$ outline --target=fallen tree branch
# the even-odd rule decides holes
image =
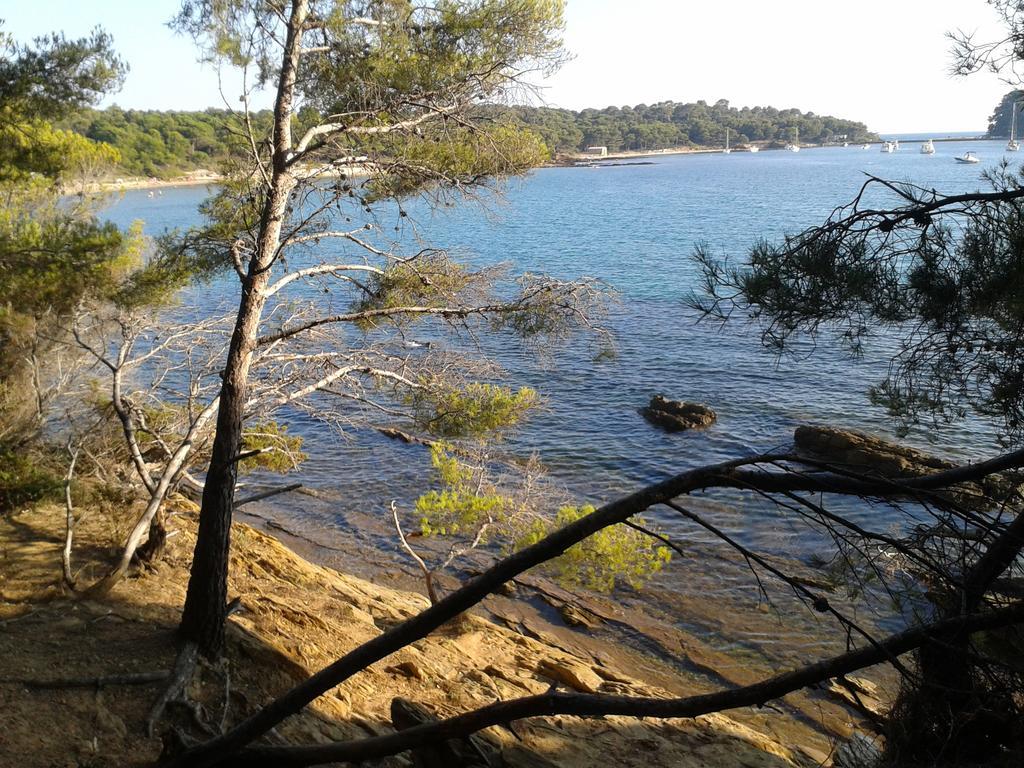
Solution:
[[[149,532],[152,521],[160,510],[167,495],[185,467],[194,445],[208,421],[218,413],[220,396],[217,396],[197,415],[166,466],[142,514],[137,520],[122,550],[117,564],[104,576],[83,592],[89,596],[105,596],[117,584],[127,571],[137,550]]]
[[[170,673],[164,670],[90,677],[82,677],[60,678],[50,680],[31,678],[0,678],[0,684],[17,684],[36,689],[87,688],[100,688],[108,686],[131,685],[143,685],[168,679]]]
[[[147,718],[146,730],[148,736],[153,737],[156,723],[161,718],[166,707],[173,701],[180,700],[195,671],[198,661],[198,648],[195,643],[187,642],[180,650],[176,658],[174,666],[170,673],[165,673],[165,678],[170,678],[170,682],[154,703]]]
[[[61,554],[62,574],[64,582],[69,589],[74,591],[76,586],[71,566],[71,559],[75,521],[72,495],[71,491],[75,467],[79,452],[79,447],[73,448],[69,438],[66,449],[70,457],[69,464],[64,481],[64,492],[66,516],[65,539]]]

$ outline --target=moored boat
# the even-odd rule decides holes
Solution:
[[[1014,152],[1019,151],[1020,147],[1016,137],[1016,119],[1020,101],[1016,101],[1012,106],[1011,119],[1011,129],[1009,142],[1006,147],[1006,151]]]
[[[792,152],[800,152],[799,135],[799,127],[794,127],[795,135],[794,141],[786,146],[786,150]]]

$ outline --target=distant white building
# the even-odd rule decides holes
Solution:
[[[602,157],[606,157],[608,153],[608,149],[607,146],[591,146],[586,148],[584,154],[591,156]]]

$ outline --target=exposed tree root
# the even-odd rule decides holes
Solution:
[[[224,703],[218,727],[214,727],[203,714],[201,704],[194,702],[188,697],[187,690],[200,663],[207,663],[201,661],[197,644],[193,642],[185,642],[180,650],[170,673],[164,673],[164,678],[170,677],[169,683],[154,703],[147,718],[146,729],[148,736],[152,737],[158,723],[169,705],[178,704],[184,707],[190,714],[194,722],[202,732],[211,737],[223,733],[228,718],[230,690],[231,681],[226,659],[220,659],[218,672],[224,679]],[[236,598],[227,605],[226,613],[227,617],[243,608],[240,598]]]
[[[60,678],[48,680],[32,678],[6,678],[0,679],[0,684],[19,684],[27,687],[41,689],[80,688],[100,688],[108,686],[127,685],[143,685],[164,680],[170,676],[168,672],[160,670],[135,673],[89,677]]]
[[[169,703],[173,701],[184,701],[184,693],[196,670],[198,659],[198,648],[195,643],[187,642],[179,652],[172,669],[170,682],[155,702],[147,718],[146,730],[148,736],[153,737],[156,723],[160,720]]]

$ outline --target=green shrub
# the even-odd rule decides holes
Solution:
[[[545,497],[531,497],[529,480],[517,488],[515,480],[503,482],[490,475],[485,466],[488,462],[479,455],[472,465],[459,459],[449,444],[435,443],[431,448],[432,464],[440,482],[440,488],[426,491],[415,501],[421,536],[438,536],[460,539],[469,547],[494,543],[507,551],[525,548],[594,511],[594,506],[562,506],[553,520],[544,515]],[[609,592],[622,582],[638,589],[670,561],[671,550],[640,530],[620,524],[605,528],[572,547],[544,567],[566,587],[580,586],[596,591]],[[635,520],[643,527],[642,517]]]
[[[39,457],[29,453],[7,449],[0,449],[0,512],[7,512],[42,500],[59,498],[63,488],[63,479],[56,473],[46,467]]]
[[[671,560],[671,553],[668,547],[657,545],[652,538],[637,530],[620,523],[601,530],[569,548],[565,553],[544,566],[565,586],[581,586],[597,591],[610,591],[621,581],[637,589]],[[538,542],[554,531],[564,527],[595,511],[593,506],[585,505],[581,507],[568,506],[561,508],[554,520],[538,519],[515,541],[515,548],[520,549]],[[644,521],[638,518],[636,523],[643,525]]]

